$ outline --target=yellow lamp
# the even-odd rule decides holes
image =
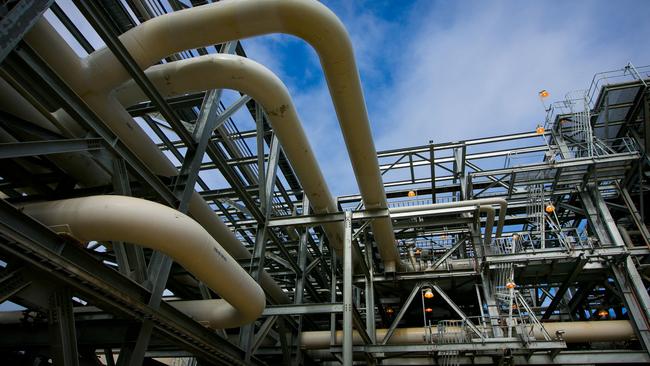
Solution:
[[[546,204],[545,211],[550,214],[551,213],[553,213],[555,209],[554,205],[550,204],[548,204],[547,206]]]
[[[509,289],[514,289],[516,286],[517,285],[513,282],[510,282],[506,283],[506,288]]]
[[[542,98],[545,98],[549,96],[550,95],[548,91],[544,89],[539,92],[539,96]]]
[[[539,125],[538,125],[535,130],[538,135],[544,134],[545,130],[543,126]]]
[[[424,294],[424,296],[425,298],[430,299],[434,297],[434,295],[431,289],[427,289]]]
[[[598,311],[597,314],[599,316],[602,318],[608,317],[609,313],[607,310],[603,309],[602,309]]]
[[[416,197],[417,195],[417,193],[415,191],[411,190],[408,193],[408,197]]]

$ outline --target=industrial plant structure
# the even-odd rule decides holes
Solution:
[[[587,89],[560,97],[539,91],[547,113],[534,131],[382,151],[375,149],[351,41],[337,15],[315,0],[229,0],[214,3],[169,1],[170,10],[148,0],[74,0],[75,5],[107,47],[95,50],[70,14],[52,0],[4,1],[0,23],[0,302],[10,301],[18,307],[0,312],[0,363],[4,365],[273,365],[650,364],[650,234],[646,223],[650,138],[650,67],[625,66],[618,70],[596,74]],[[284,83],[263,65],[248,59],[239,39],[283,32],[299,37],[316,49],[323,69],[358,186],[359,194],[333,197]],[[223,89],[240,93],[233,103],[223,101]],[[215,186],[213,177],[222,177],[227,187]],[[72,43],[87,53],[80,58]]]

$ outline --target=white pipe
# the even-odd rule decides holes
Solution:
[[[87,70],[87,60],[80,61],[64,40],[58,35],[56,31],[45,19],[41,19],[25,38],[28,42],[51,67],[76,91],[101,119],[154,173],[165,176],[171,176],[179,174],[174,166],[157,147],[117,101],[106,93],[102,94],[93,93],[88,91],[85,74]],[[218,217],[198,193],[194,192],[191,197],[188,213],[210,233],[214,239],[236,259],[250,259],[250,252]],[[282,289],[271,277],[267,272],[263,271],[260,283],[271,299],[277,303],[288,303],[289,299]]]
[[[211,323],[218,328],[228,328],[250,323],[260,316],[265,306],[265,295],[261,288],[248,274],[210,235],[205,229],[189,217],[167,206],[138,198],[119,196],[94,196],[56,201],[30,204],[23,206],[25,212],[59,233],[66,233],[81,241],[126,241],[166,253],[224,299],[211,302],[212,310]]]
[[[604,321],[549,322],[542,324],[552,338],[556,337],[556,331],[564,331],[562,338],[568,343],[626,341],[635,339],[635,334],[631,324],[628,320],[608,320]],[[387,344],[423,344],[426,340],[424,327],[416,328],[397,328],[389,340]],[[309,331],[301,333],[301,347],[308,349],[330,348],[331,331]],[[381,340],[387,334],[387,329],[376,329],[376,339]],[[363,340],[355,329],[353,336],[353,342],[358,345],[363,344]],[[337,331],[335,344],[341,345],[343,331]],[[535,329],[534,333],[537,340],[543,340],[543,334],[540,329]],[[438,334],[435,325],[432,330],[433,334]]]
[[[120,36],[121,41],[143,70],[168,55],[188,49],[271,33],[285,33],[297,36],[311,44],[319,55],[366,209],[387,209],[386,198],[352,47],[348,34],[341,22],[328,8],[316,1],[308,0],[231,0],[187,9],[154,18],[132,29]],[[104,94],[131,78],[110,50],[104,48],[90,54],[82,63],[83,69],[79,76],[67,74],[72,85],[77,87],[78,94],[85,98],[90,94]],[[390,218],[373,220],[372,229],[387,271],[393,271],[400,262]],[[31,45],[41,43],[37,50],[42,56],[49,53],[55,59],[58,55],[31,33],[28,37]],[[121,134],[116,131],[128,146],[136,145],[129,142],[130,137]],[[117,130],[125,129],[118,122]]]
[[[492,229],[494,214],[494,210],[489,205],[499,205],[499,218],[495,237],[500,237],[502,233],[504,224],[507,207],[507,202],[505,199],[497,198],[481,198],[483,199],[466,200],[453,202],[414,206],[408,206],[389,209],[391,213],[396,213],[431,210],[462,207],[475,206],[479,206],[479,211],[485,212],[488,216],[485,233],[485,240],[487,244],[491,241]],[[489,224],[490,220],[492,216],[492,224]]]
[[[287,157],[303,188],[315,213],[324,214],[337,212],[337,206],[330,192],[308,140],[288,90],[279,78],[264,66],[252,60],[238,56],[223,54],[214,54],[153,66],[146,70],[146,74],[164,98],[213,89],[233,89],[250,96],[262,105]],[[124,107],[129,106],[149,99],[134,81],[129,81],[115,90],[115,96]],[[344,228],[341,222],[323,224],[330,246],[336,250],[338,255],[342,255]]]

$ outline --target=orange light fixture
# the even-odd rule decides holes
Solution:
[[[392,315],[394,313],[394,309],[391,307],[387,307],[386,309],[386,313],[390,315]]]
[[[427,299],[430,299],[434,297],[434,295],[431,289],[427,289],[424,293],[424,297]]]
[[[513,282],[510,282],[506,283],[506,288],[509,289],[514,289],[516,286],[517,285]]]
[[[539,125],[536,128],[536,133],[539,135],[544,134],[545,130],[543,126]]]
[[[425,312],[430,313],[432,313],[433,309],[431,308],[425,308]]]
[[[546,204],[545,211],[550,214],[550,213],[554,213],[555,209],[554,205],[550,204],[548,204],[547,206]]]
[[[407,195],[409,196],[407,197],[416,197],[417,195],[417,193],[415,191],[411,190],[410,190]]]
[[[544,89],[539,92],[539,96],[542,98],[545,98],[549,96],[550,95],[548,91]]]
[[[602,318],[608,317],[609,313],[607,310],[603,309],[602,309],[598,311],[597,315],[601,317]]]

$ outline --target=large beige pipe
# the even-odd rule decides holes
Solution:
[[[264,66],[252,60],[238,56],[223,54],[214,54],[153,66],[146,70],[146,75],[164,97],[171,97],[189,93],[213,89],[231,89],[239,91],[250,96],[262,105],[287,157],[291,162],[292,167],[309,199],[314,212],[320,214],[333,213],[338,211],[336,204],[329,190],[307,138],[288,90],[279,78]],[[130,81],[115,90],[115,96],[122,105],[129,106],[149,99],[134,82]],[[342,256],[343,223],[338,222],[323,225],[331,246]]]
[[[232,0],[183,10],[151,19],[121,35],[120,39],[137,63],[144,69],[173,53],[192,48],[271,33],[287,33],[302,38],[313,46],[319,55],[366,209],[379,209],[387,207],[385,194],[354,55],[348,34],[341,22],[328,8],[314,0]],[[104,94],[129,79],[129,75],[109,49],[104,48],[90,54],[81,64],[84,71],[79,75],[62,70],[70,84],[74,86],[82,97],[92,94]],[[373,221],[372,229],[387,270],[392,271],[400,263],[390,219],[383,218]],[[30,33],[29,42],[42,56],[49,53],[52,58],[60,57],[50,49],[51,45],[43,42]],[[129,147],[129,137],[120,135]],[[125,126],[110,126],[121,130]],[[59,60],[57,66],[64,67]],[[49,62],[50,57],[44,56]]]
[[[81,241],[124,241],[140,245],[163,252],[171,257],[224,299],[211,302],[211,324],[218,328],[228,328],[250,323],[260,316],[265,306],[265,295],[261,288],[248,274],[210,235],[205,229],[189,217],[167,206],[138,198],[119,196],[94,196],[56,201],[30,204],[23,207],[24,211],[57,232],[68,234]]]
[[[635,334],[631,324],[628,320],[610,320],[608,321],[587,321],[543,323],[544,327],[551,337],[555,339],[557,331],[564,331],[562,338],[568,343],[626,341],[635,339]],[[397,328],[387,344],[422,344],[426,341],[424,328]],[[301,333],[301,347],[308,349],[320,349],[330,347],[331,331],[310,331]],[[376,329],[376,339],[381,340],[387,334],[387,329]],[[353,334],[354,344],[363,344],[363,340],[356,330]],[[343,336],[343,331],[336,331],[336,344],[340,346]],[[536,329],[534,333],[538,340],[544,339],[541,330]],[[438,334],[435,325],[432,330],[434,337]]]
[[[134,153],[149,166],[152,171],[159,175],[170,176],[178,174],[177,170],[172,164],[116,100],[108,95],[88,92],[86,79],[84,75],[87,71],[86,60],[79,60],[64,40],[58,35],[56,30],[43,18],[35,26],[25,39],[48,63],[56,72],[66,80],[93,110]],[[236,259],[250,259],[250,253],[212,210],[196,191],[191,197],[188,213],[210,233],[214,239]],[[265,270],[259,282],[273,301],[277,303],[286,303],[290,299]],[[63,120],[67,119],[64,113],[57,114]]]

